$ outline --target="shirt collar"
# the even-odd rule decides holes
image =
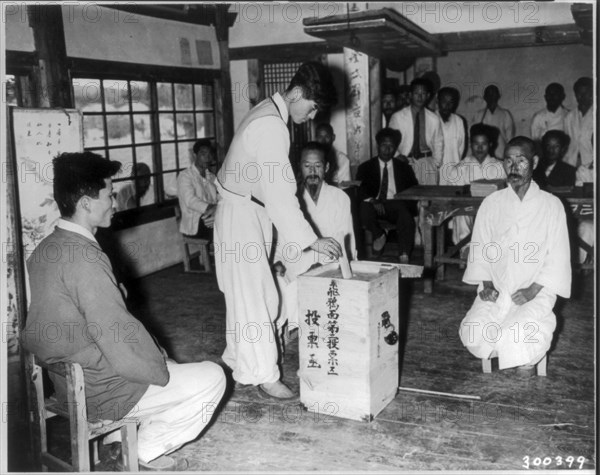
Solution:
[[[96,239],[92,233],[88,230],[82,226],[71,221],[68,221],[62,218],[58,219],[57,227],[58,227],[64,230],[76,233],[81,235],[93,242],[98,243]]]
[[[380,169],[384,169],[386,164],[382,159],[378,157],[378,161],[379,163]],[[387,162],[388,166],[388,170],[390,170],[393,164],[393,158]]]
[[[536,182],[532,179],[524,197],[522,201],[521,201],[511,185],[507,183],[507,188],[510,189],[511,196],[516,200],[523,203],[530,200],[535,198],[540,191],[540,189]]]
[[[279,109],[280,112],[283,120],[286,124],[287,125],[289,117],[289,112],[287,108],[286,104],[283,98],[278,91],[272,96],[272,99]]]

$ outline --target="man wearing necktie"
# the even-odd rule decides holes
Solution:
[[[376,136],[378,155],[359,166],[356,179],[362,181],[359,189],[360,201],[360,217],[362,226],[365,230],[370,231],[373,237],[373,250],[377,253],[381,252],[387,240],[387,236],[378,220],[383,220],[396,224],[398,239],[398,257],[400,262],[408,263],[414,245],[416,204],[393,199],[396,194],[408,188],[418,184],[417,180],[412,169],[406,162],[406,157],[395,158],[394,154],[401,140],[401,136],[398,131],[388,128],[383,128]]]
[[[424,185],[438,185],[438,168],[442,165],[444,145],[442,125],[440,119],[436,114],[425,107],[432,95],[432,84],[425,78],[416,78],[410,84],[410,107],[406,107],[393,114],[389,123],[390,128],[398,130],[404,139],[399,145],[398,153],[407,157],[409,163],[413,169],[419,184]]]

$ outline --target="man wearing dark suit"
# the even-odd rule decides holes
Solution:
[[[414,243],[415,227],[415,218],[417,211],[416,203],[393,200],[395,194],[418,184],[416,177],[406,158],[402,156],[394,159],[394,154],[402,139],[400,132],[390,128],[384,128],[375,136],[379,155],[360,165],[357,172],[357,180],[362,181],[359,189],[360,203],[360,216],[362,227],[372,233],[373,239],[373,250],[378,253],[384,248],[388,236],[377,221],[381,219],[396,224],[397,228],[399,251],[399,262],[408,263]]]
[[[543,135],[542,140],[542,148],[543,156],[542,161],[538,167],[534,170],[533,178],[543,190],[548,187],[574,186],[576,181],[576,168],[562,161],[562,160],[568,149],[570,142],[570,138],[565,132],[558,130],[550,130]]]

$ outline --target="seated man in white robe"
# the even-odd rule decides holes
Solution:
[[[478,285],[478,294],[473,305],[461,323],[459,333],[462,342],[472,354],[479,358],[486,359],[497,356],[500,369],[517,367],[530,376],[534,366],[543,358],[550,347],[557,319],[553,312],[557,295],[569,298],[571,286],[571,270],[569,240],[564,206],[557,197],[541,190],[531,177],[538,162],[534,141],[525,137],[516,137],[509,142],[505,150],[504,166],[509,187],[493,193],[484,199],[477,214],[470,249],[470,255],[463,281],[468,284]]]
[[[318,236],[331,236],[342,245],[344,253],[350,261],[357,258],[355,239],[352,219],[350,198],[345,192],[334,186],[328,185],[324,179],[329,166],[326,160],[326,149],[320,143],[310,142],[302,149],[300,167],[301,179],[298,186],[298,195],[300,206],[313,229]],[[304,251],[299,255],[293,251],[299,247],[293,245],[293,239],[280,235],[275,253],[275,266],[281,299],[280,312],[276,325],[281,329],[287,320],[289,329],[298,328],[297,277],[316,264],[330,263],[334,261],[309,249]]]

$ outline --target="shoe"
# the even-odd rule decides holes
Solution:
[[[168,455],[163,455],[149,462],[145,462],[139,461],[139,471],[154,471],[158,472],[169,471],[186,471],[189,467],[188,459],[181,457],[176,458]]]
[[[536,368],[535,365],[524,365],[516,368],[517,376],[521,378],[529,378],[535,376],[536,372]]]
[[[266,398],[280,400],[288,400],[295,399],[297,396],[293,391],[280,381],[273,382],[275,383],[270,383],[260,384],[258,387],[259,394]]]
[[[373,240],[373,250],[378,253],[383,249],[387,241],[387,235],[385,231],[379,236],[379,237]]]

